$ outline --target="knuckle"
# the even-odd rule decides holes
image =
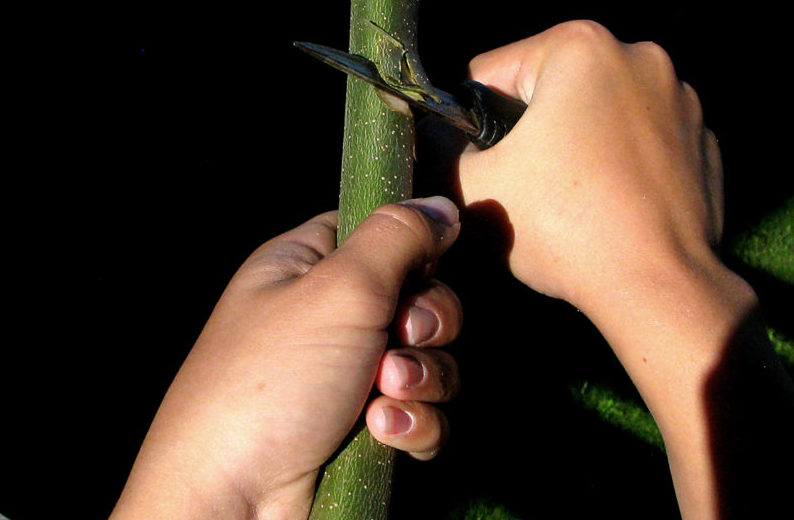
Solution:
[[[694,101],[700,106],[700,101],[699,96],[697,92],[692,85],[687,82],[681,81],[681,86],[683,90],[688,97]]]
[[[655,64],[661,70],[674,77],[676,76],[673,61],[670,55],[662,46],[655,42],[649,41],[642,42],[634,43],[635,48],[650,61]]]
[[[649,57],[659,62],[659,63],[671,65],[672,64],[672,60],[666,50],[662,46],[655,42],[651,41],[643,41],[633,44]]]
[[[600,43],[606,41],[614,41],[614,37],[610,31],[603,25],[592,20],[581,19],[564,22],[557,25],[553,30],[567,40],[577,40],[595,43]]]
[[[565,22],[553,28],[555,37],[559,43],[559,52],[574,59],[579,66],[585,66],[589,64],[602,65],[611,61],[609,57],[617,55],[622,48],[618,41],[606,27],[592,20],[576,20]]]
[[[673,79],[677,77],[673,61],[670,55],[662,46],[655,42],[651,41],[642,41],[629,45],[635,54],[639,56],[646,62],[650,64],[663,77],[667,77]]]
[[[703,115],[703,111],[700,97],[695,89],[689,83],[682,81],[681,83],[681,87],[684,93],[685,98],[688,102],[689,107],[697,121],[702,123]]]
[[[716,135],[710,128],[704,127],[703,130],[704,140],[707,146],[713,147],[719,153],[719,141]]]

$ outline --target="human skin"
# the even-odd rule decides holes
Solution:
[[[787,494],[777,476],[791,472],[794,406],[794,386],[766,341],[753,288],[722,264],[717,254],[723,226],[722,164],[716,138],[704,125],[700,101],[691,86],[678,80],[668,54],[654,43],[624,44],[596,22],[578,21],[558,25],[538,35],[479,56],[470,63],[471,78],[528,103],[526,113],[505,139],[489,150],[467,149],[457,163],[462,205],[500,204],[515,236],[508,257],[510,269],[525,285],[550,296],[566,300],[587,314],[608,341],[645,400],[663,434],[680,509],[685,519],[762,518],[764,511],[775,511]],[[761,446],[774,450],[774,457],[764,456]]]
[[[695,90],[679,81],[668,56],[654,43],[624,44],[598,24],[578,20],[478,57],[471,64],[472,78],[528,103],[526,114],[501,142],[487,151],[468,150],[456,161],[461,204],[472,207],[484,202],[500,205],[513,232],[507,258],[514,276],[533,289],[575,305],[591,319],[606,338],[641,393],[663,434],[682,517],[689,519],[760,518],[779,509],[790,492],[776,476],[794,468],[791,441],[794,436],[794,386],[764,339],[754,290],[720,261],[717,251],[723,228],[722,167],[715,137],[705,126]],[[460,307],[451,290],[433,282],[400,304],[399,293],[409,271],[421,279],[458,234],[457,214],[441,199],[432,199],[422,213],[415,205],[392,205],[376,210],[336,252],[333,245],[333,214],[325,215],[262,246],[234,277],[158,412],[113,518],[306,518],[318,469],[350,430],[374,382],[384,393],[365,413],[372,433],[384,442],[426,459],[438,449],[445,428],[442,416],[428,403],[448,399],[457,383],[451,359],[435,348],[409,351],[423,362],[425,378],[415,389],[404,388],[410,371],[384,349],[392,321],[402,342],[425,347],[446,345],[460,331]],[[386,406],[411,411],[414,425],[405,435],[385,433],[403,423]],[[427,325],[419,308],[432,311],[436,325]],[[430,331],[430,339],[417,341],[418,330]],[[445,226],[424,218],[434,213]]]
[[[433,458],[446,437],[446,418],[433,404],[454,398],[458,385],[457,367],[451,355],[435,347],[446,345],[460,332],[462,316],[459,300],[448,287],[429,277],[440,255],[455,241],[459,228],[457,208],[447,199],[436,197],[379,207],[336,249],[336,212],[325,213],[259,247],[234,275],[162,402],[111,518],[179,519],[224,518],[298,519],[309,516],[318,471],[344,440],[364,408],[367,424],[374,438],[421,459]],[[373,384],[383,393],[367,404]]]

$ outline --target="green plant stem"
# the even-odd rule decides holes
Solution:
[[[373,87],[358,79],[348,77],[340,194],[338,242],[342,242],[357,225],[375,208],[382,204],[403,200],[411,196],[414,128],[412,118],[408,115],[391,110],[381,100]],[[399,38],[408,50],[415,47],[417,0],[353,0],[351,6],[350,52],[367,57],[384,68],[394,69],[398,67],[399,57],[394,46],[385,41],[384,37],[368,23],[372,21]]]
[[[338,243],[342,243],[357,225],[375,208],[386,203],[401,201],[411,197],[412,183],[414,128],[410,113],[401,113],[388,108],[370,85],[352,77],[348,79],[340,193]],[[328,464],[321,473],[310,520],[383,520],[387,519],[395,454],[394,450],[374,440],[364,425],[360,423],[352,438]],[[418,0],[351,0],[350,52],[364,56],[398,76],[401,52],[368,22],[372,21],[397,38],[410,53],[415,53]]]

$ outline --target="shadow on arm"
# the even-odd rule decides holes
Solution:
[[[723,519],[780,518],[792,514],[791,495],[794,490],[794,385],[768,341],[760,311],[756,308],[741,323],[726,346],[722,358],[708,378],[705,388],[705,398],[709,428],[711,454],[718,485],[719,516]]]

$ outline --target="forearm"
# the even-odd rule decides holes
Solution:
[[[794,438],[794,391],[790,380],[766,341],[755,294],[749,285],[714,259],[703,262],[679,262],[672,268],[636,272],[629,282],[602,288],[599,298],[581,306],[603,333],[644,398],[664,437],[677,496],[684,518],[726,518],[771,506],[774,494],[765,502],[759,502],[758,492],[770,491],[775,482],[774,468],[791,462],[790,439]],[[775,452],[775,457],[764,458],[767,451]]]

